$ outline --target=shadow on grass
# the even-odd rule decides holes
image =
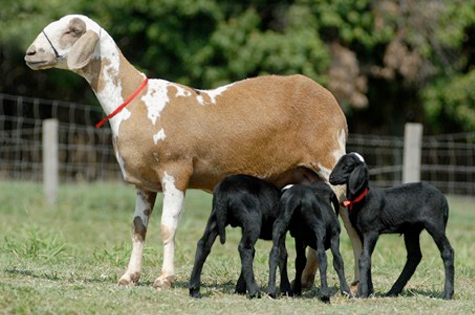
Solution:
[[[5,269],[4,272],[8,274],[21,276],[36,279],[40,279],[52,281],[63,281],[74,282],[79,281],[83,283],[111,283],[111,277],[89,278],[83,278],[79,276],[72,274],[65,276],[62,274],[52,271],[48,273],[46,272],[39,272],[41,271],[36,272],[29,270],[12,268],[14,269]]]

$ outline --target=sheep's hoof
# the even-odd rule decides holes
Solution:
[[[357,295],[359,285],[359,281],[357,280],[353,281],[350,285],[350,290],[352,295],[355,296]]]
[[[126,273],[119,279],[118,284],[119,286],[130,287],[134,286],[138,281],[140,277],[140,274],[138,273],[128,274]]]
[[[159,291],[169,289],[172,287],[175,281],[175,279],[173,275],[166,276],[160,275],[154,282],[153,287]]]
[[[313,288],[314,284],[315,274],[309,274],[305,276],[302,276],[302,289],[304,290],[308,290]],[[294,282],[296,280],[292,281]],[[293,282],[292,285],[293,286]]]

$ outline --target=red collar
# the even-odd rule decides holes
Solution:
[[[148,78],[146,77],[142,84],[138,87],[136,91],[131,95],[118,107],[110,114],[108,115],[95,125],[97,127],[95,128],[100,128],[106,121],[112,118],[116,115],[132,101],[140,92],[144,89],[148,82]]]
[[[342,202],[342,206],[347,207],[349,206],[349,210],[352,210],[353,206],[353,204],[360,202],[367,194],[369,190],[367,187],[358,197],[353,200],[347,200]]]

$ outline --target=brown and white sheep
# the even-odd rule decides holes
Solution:
[[[148,222],[155,202],[157,192],[163,192],[163,207],[161,221],[161,234],[164,244],[162,272],[153,285],[157,288],[168,288],[174,283],[174,240],[179,219],[182,213],[186,189],[193,188],[209,191],[226,175],[241,173],[259,177],[280,186],[290,183],[310,182],[319,177],[327,181],[332,168],[344,153],[347,134],[346,119],[337,102],[330,92],[310,79],[301,75],[283,76],[266,76],[240,81],[212,90],[200,90],[159,79],[149,79],[129,63],[108,33],[94,21],[83,15],[68,15],[45,27],[26,51],[25,61],[31,69],[63,68],[72,71],[85,78],[95,93],[110,121],[114,151],[125,180],[136,186],[136,203],[133,224],[133,247],[128,268],[119,281],[119,285],[132,285],[139,280],[142,266],[142,255]],[[315,253],[309,253],[310,258],[303,276],[303,282],[313,283],[316,267]],[[347,218],[343,215],[357,254],[362,246]],[[344,186],[333,189],[340,198],[345,198]],[[121,106],[130,95],[135,95],[126,106]]]

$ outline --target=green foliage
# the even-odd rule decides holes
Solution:
[[[67,246],[61,238],[61,236],[47,231],[41,231],[39,227],[34,225],[32,226],[25,226],[21,229],[24,235],[17,235],[13,238],[9,236],[5,236],[3,246],[5,251],[14,255],[19,259],[39,259],[48,261],[59,258],[60,254],[64,252]]]
[[[439,130],[444,130],[448,121],[461,125],[465,130],[475,130],[475,70],[463,75],[454,76],[449,79],[441,78],[437,82],[426,89],[423,94],[427,116],[433,126]]]
[[[24,65],[23,54],[27,47],[44,26],[62,16],[71,13],[85,14],[98,21],[111,34],[126,57],[135,65],[151,77],[158,77],[200,88],[210,88],[256,75],[302,73],[327,86],[330,82],[330,71],[335,65],[329,46],[335,41],[356,55],[359,74],[370,83],[368,88],[361,88],[370,101],[368,111],[375,113],[389,113],[403,118],[408,112],[426,108],[430,130],[440,130],[441,121],[447,126],[446,131],[461,131],[473,128],[473,96],[466,92],[475,62],[475,0],[430,1],[314,0],[281,0],[273,1],[253,0],[242,2],[223,0],[94,0],[79,0],[67,2],[59,0],[23,0],[4,3],[0,12],[0,70],[4,74],[0,79],[0,92],[66,100],[87,103],[95,102],[94,94],[85,87],[84,80],[64,71],[32,72]],[[350,127],[373,128],[375,120],[382,126],[393,124],[389,115],[358,115],[358,110],[349,110],[348,115]],[[388,48],[395,42],[397,49],[388,57]],[[448,88],[455,89],[460,97],[450,96]],[[403,61],[409,59],[413,61],[402,68]],[[396,75],[387,75],[388,66]],[[358,124],[352,123],[353,116],[358,118]]]

